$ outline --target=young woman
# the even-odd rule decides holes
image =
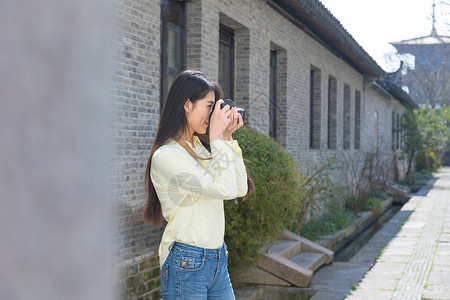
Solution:
[[[177,76],[170,89],[163,109],[153,146],[147,165],[146,176],[147,202],[144,208],[143,217],[144,221],[151,224],[162,225],[164,218],[167,222],[159,249],[161,273],[161,294],[164,299],[235,299],[228,272],[227,253],[224,237],[225,224],[223,200],[235,199],[246,195],[248,191],[247,176],[238,142],[232,139],[232,133],[243,125],[242,118],[235,109],[226,105],[221,109],[220,105],[224,100],[216,100],[220,94],[220,87],[206,79],[202,73],[195,71],[184,71]],[[205,148],[197,135],[206,136],[208,129],[210,152]]]

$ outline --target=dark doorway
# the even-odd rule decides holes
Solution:
[[[447,151],[444,155],[442,159],[442,165],[445,166],[450,166],[450,151]]]

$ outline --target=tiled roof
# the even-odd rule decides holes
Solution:
[[[267,3],[280,13],[285,15],[287,14],[294,18],[295,24],[312,37],[320,42],[331,51],[339,57],[346,61],[362,74],[378,77],[384,74],[383,70],[374,60],[358,43],[346,30],[342,25],[319,0],[267,0]]]
[[[412,99],[407,92],[406,92],[400,87],[396,85],[392,82],[386,78],[380,78],[375,81],[375,82],[376,83],[371,85],[376,89],[380,87],[384,90],[388,92],[394,98],[407,107],[413,108],[417,108],[418,106]]]
[[[399,100],[403,105],[414,108],[418,106],[405,91],[392,81],[392,73],[386,73],[362,47],[358,43],[351,35],[323,4],[318,0],[266,0],[269,5],[287,18],[309,35],[335,54],[347,62],[359,72],[364,75],[368,75],[378,78],[371,86],[389,99],[393,98]]]

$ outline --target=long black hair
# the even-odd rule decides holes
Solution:
[[[199,71],[186,70],[182,72],[176,77],[169,90],[160,118],[158,127],[151,152],[148,161],[145,176],[145,183],[147,199],[142,215],[144,222],[160,226],[163,224],[161,205],[150,177],[151,161],[153,155],[155,151],[166,143],[171,138],[176,139],[180,138],[183,134],[187,127],[187,121],[184,108],[184,105],[188,99],[194,104],[198,100],[204,98],[211,91],[215,91],[215,86]]]

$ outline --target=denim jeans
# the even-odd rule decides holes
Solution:
[[[161,293],[163,300],[181,299],[185,300],[190,299],[195,300],[204,299],[231,300],[235,298],[228,271],[227,252],[225,242],[220,249],[207,249],[193,246],[181,243],[175,242],[171,247],[168,257],[162,266],[161,275]]]

